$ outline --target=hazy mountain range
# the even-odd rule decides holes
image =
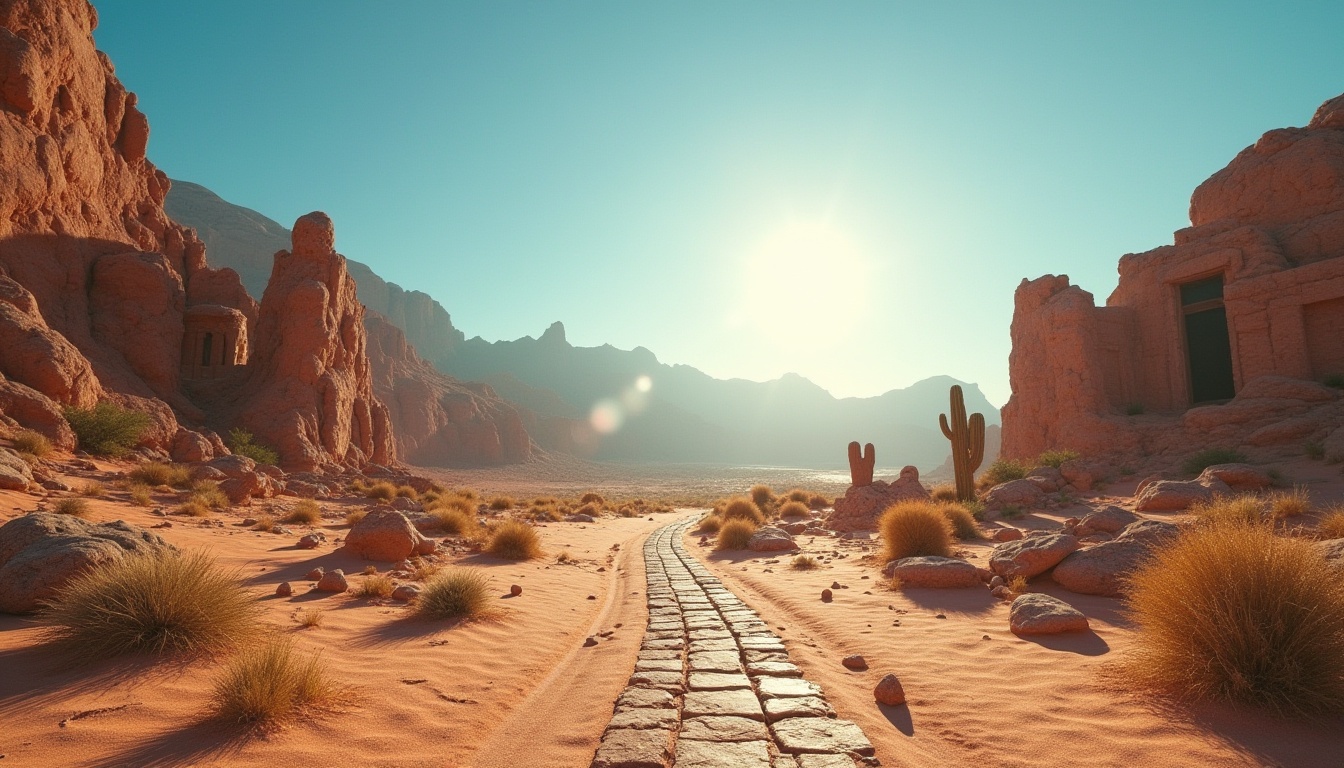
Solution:
[[[845,445],[851,440],[875,443],[881,468],[913,464],[927,471],[941,465],[950,449],[938,426],[938,414],[948,409],[948,386],[958,382],[964,386],[968,410],[982,412],[990,425],[999,423],[998,410],[988,403],[977,386],[940,375],[873,398],[839,398],[795,373],[767,382],[716,379],[690,366],[662,364],[647,348],[575,347],[567,342],[563,325],[557,322],[539,336],[490,343],[479,337],[469,339],[453,325],[449,313],[429,295],[386,282],[365,265],[352,259],[348,263],[362,302],[405,332],[408,341],[438,370],[460,379],[487,382],[504,398],[541,417],[560,417],[550,423],[572,423],[570,434],[537,436],[539,444],[600,459],[659,462],[707,462],[819,467],[845,466]],[[289,246],[289,230],[259,213],[230,203],[197,184],[174,180],[164,208],[175,221],[197,229],[213,265],[233,268],[254,297],[262,295],[275,252]],[[585,428],[592,414],[594,424],[621,422],[610,434]],[[635,385],[646,376],[647,393]]]

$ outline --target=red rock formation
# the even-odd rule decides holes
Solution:
[[[518,408],[499,398],[488,385],[474,382],[461,382],[438,371],[419,356],[402,331],[380,315],[368,311],[365,319],[375,395],[387,405],[400,458],[418,466],[461,466],[525,462],[531,452],[532,443]]]
[[[236,397],[239,421],[262,443],[275,447],[285,468],[306,471],[337,461],[358,467],[370,461],[386,465],[396,458],[387,408],[374,396],[366,344],[363,306],[358,302],[355,285],[346,268],[344,257],[334,251],[334,228],[328,215],[315,211],[299,218],[293,230],[292,250],[276,253],[272,274],[258,313],[255,351],[246,380]]]
[[[1090,454],[1175,454],[1211,445],[1249,445],[1269,452],[1301,449],[1303,442],[1327,440],[1344,427],[1344,401],[1339,390],[1313,383],[1344,376],[1344,212],[1344,99],[1343,95],[1323,104],[1307,127],[1270,131],[1195,190],[1190,205],[1191,227],[1175,232],[1175,244],[1121,258],[1119,284],[1102,308],[1063,275],[1022,282],[1017,291],[1010,362],[1012,397],[1004,409],[1003,454],[1025,458],[1050,448],[1070,448]]]

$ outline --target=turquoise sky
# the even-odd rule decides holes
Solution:
[[[766,379],[795,370],[839,395],[871,395],[940,373],[979,383],[996,405],[1008,398],[1007,364],[1013,289],[1022,278],[1062,272],[1103,300],[1114,286],[1118,257],[1171,242],[1171,231],[1184,226],[1191,190],[1269,128],[1305,124],[1319,103],[1344,91],[1344,3],[1094,2],[1026,3],[570,2],[414,3],[101,0],[97,41],[151,119],[150,158],[173,177],[194,181],[285,224],[315,208],[334,216],[339,250],[400,284],[433,294],[466,333],[492,340],[539,334],[552,320],[564,320],[572,344],[650,347],[665,362],[691,364],[715,376]]]

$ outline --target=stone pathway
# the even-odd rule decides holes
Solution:
[[[854,768],[856,762],[877,765],[871,744],[855,723],[837,719],[818,686],[803,679],[800,668],[790,663],[783,643],[758,617],[684,548],[680,535],[694,520],[669,524],[652,533],[644,546],[648,585],[649,623],[632,677],[615,704],[615,711],[590,768]]]

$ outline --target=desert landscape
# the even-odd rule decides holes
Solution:
[[[537,338],[467,338],[438,299],[380,276],[401,266],[394,257],[341,255],[334,216],[311,210],[286,226],[189,181],[176,181],[150,161],[150,119],[95,41],[100,12],[85,0],[0,0],[0,764],[7,766],[378,766],[660,768],[853,768],[857,766],[1344,766],[1344,96],[1299,106],[1305,127],[1271,128],[1196,187],[1173,243],[1118,257],[1118,283],[1102,305],[1064,274],[1022,278],[1013,296],[1002,410],[981,385],[952,376],[967,356],[950,335],[927,371],[910,338],[881,355],[900,359],[905,386],[843,397],[792,371],[765,382],[662,361],[646,347],[584,346],[558,321]],[[801,313],[770,282],[766,304],[748,306],[798,366],[852,330],[822,302]],[[848,241],[790,224],[787,248],[768,238],[779,269],[846,258]],[[707,348],[760,327],[734,320],[700,341]],[[316,182],[297,191],[317,202],[338,192]],[[866,349],[853,368],[886,366]],[[861,314],[860,290],[841,297]]]

